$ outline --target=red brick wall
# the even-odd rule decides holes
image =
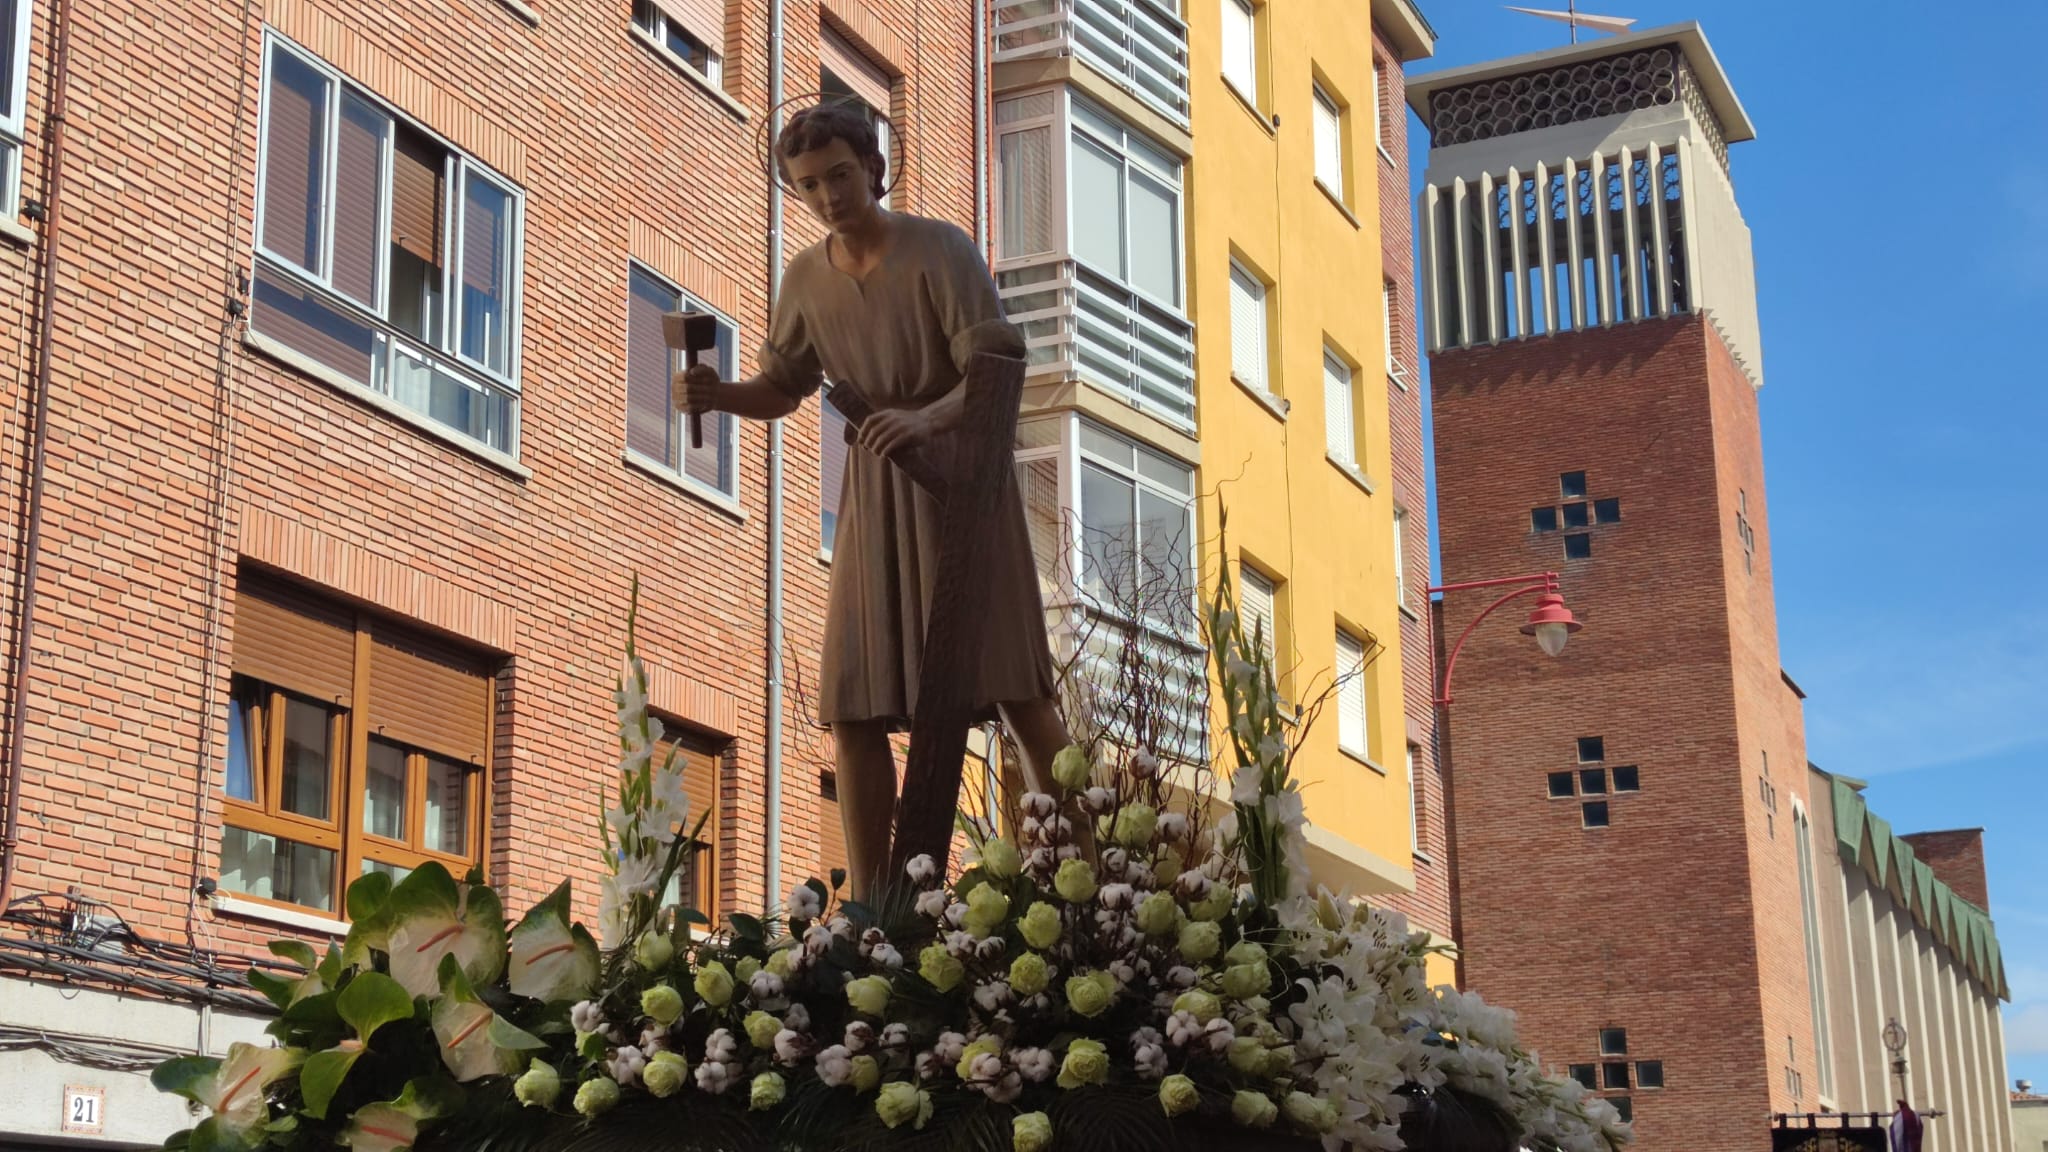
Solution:
[[[1417,302],[1412,206],[1408,180],[1408,118],[1403,70],[1393,46],[1376,29],[1374,44],[1380,75],[1379,107],[1388,121],[1386,156],[1377,159],[1383,275],[1397,287],[1390,335],[1396,364],[1405,371],[1406,386],[1387,380],[1394,498],[1407,513],[1403,542],[1408,615],[1404,615],[1400,640],[1406,732],[1414,754],[1419,853],[1414,863],[1416,891],[1389,900],[1419,926],[1449,938],[1452,927],[1448,832],[1444,815],[1444,783],[1438,767],[1430,674],[1430,637],[1425,615],[1430,569],[1426,477],[1422,425],[1419,312]]]
[[[1757,1148],[1768,1113],[1794,1107],[1784,1083],[1788,1035],[1811,1109],[1817,1081],[1812,1063],[1791,806],[1806,786],[1796,703],[1778,675],[1754,395],[1704,318],[1682,317],[1439,354],[1433,361],[1433,406],[1443,578],[1450,582],[1558,570],[1570,606],[1587,627],[1557,661],[1542,656],[1516,629],[1518,609],[1510,604],[1473,635],[1456,667],[1450,723],[1465,972],[1473,989],[1521,1013],[1523,1038],[1550,1064],[1599,1063],[1598,1029],[1626,1027],[1631,1060],[1662,1060],[1667,1088],[1633,1093],[1640,1147],[1650,1152]],[[1547,799],[1547,773],[1575,769],[1579,736],[1603,737],[1606,766],[1638,766],[1642,792],[1610,797],[1611,827],[1583,829],[1579,801]],[[1531,508],[1560,505],[1559,474],[1584,470],[1590,498],[1621,500],[1621,523],[1593,527],[1591,558],[1566,561],[1560,532],[1532,532]],[[1747,490],[1758,543],[1757,575],[1744,576],[1733,537],[1736,489]],[[1491,599],[1482,593],[1461,593],[1446,604],[1445,632],[1455,636]],[[1757,778],[1768,749],[1779,796],[1775,838],[1765,824]]]
[[[571,874],[586,916],[594,912],[593,826],[615,753],[609,692],[621,653],[629,576],[642,580],[641,648],[663,679],[657,701],[734,741],[721,848],[723,898],[745,907],[763,900],[766,427],[752,424],[740,437],[741,516],[713,507],[622,463],[627,261],[645,259],[734,313],[746,370],[766,324],[766,191],[755,138],[766,107],[766,0],[735,0],[728,26],[726,92],[748,111],[739,117],[630,36],[627,0],[582,9],[540,2],[537,28],[494,0],[450,0],[392,19],[388,9],[349,0],[270,0],[243,29],[240,11],[177,0],[75,0],[70,91],[73,106],[53,339],[55,363],[18,891],[79,887],[151,934],[247,950],[274,929],[189,908],[190,877],[218,870],[220,717],[202,714],[202,691],[233,663],[235,566],[254,548],[308,582],[492,649],[504,663],[490,869],[516,911]],[[230,340],[217,377],[225,266],[249,268],[260,31],[267,20],[407,114],[501,168],[525,189],[522,476],[488,463]],[[910,163],[897,205],[972,224],[970,11],[927,0],[796,0],[787,5],[789,94],[814,89],[821,6],[898,76],[896,111]],[[828,571],[817,562],[818,414],[814,404],[787,422],[788,635],[792,677],[814,674]],[[817,750],[792,695],[784,819],[786,883],[817,866]],[[19,515],[25,411],[23,354],[11,338],[0,345],[8,533]],[[14,333],[30,327],[29,252],[0,239],[0,292]],[[29,128],[43,123],[54,0],[36,0]],[[819,235],[792,199],[790,253]],[[47,156],[32,137],[24,190],[37,196]],[[219,662],[209,663],[207,602],[221,596]],[[212,414],[224,388],[232,421],[224,429]],[[252,525],[278,526],[268,545],[251,537]],[[218,556],[206,544],[216,523],[226,536]],[[227,460],[224,496],[210,477]]]
[[[1964,829],[1910,834],[1900,837],[1913,846],[1917,856],[1932,868],[1937,879],[1948,885],[1954,892],[1983,910],[1989,910],[1988,887],[1982,829]]]

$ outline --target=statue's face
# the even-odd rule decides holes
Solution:
[[[876,201],[872,191],[872,174],[845,140],[833,139],[827,146],[802,153],[785,161],[790,181],[806,204],[821,221],[834,230],[842,230],[865,219],[875,211]]]

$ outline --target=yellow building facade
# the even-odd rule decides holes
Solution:
[[[1403,695],[1401,582],[1388,394],[1395,363],[1386,334],[1399,311],[1385,288],[1408,273],[1383,261],[1381,184],[1406,185],[1383,135],[1407,127],[1383,73],[1430,52],[1431,32],[1407,0],[1183,0],[1177,13],[1149,0],[995,0],[992,10],[993,265],[1009,316],[1025,331],[1031,364],[1018,446],[1019,470],[1063,665],[1085,673],[1106,726],[1130,692],[1111,664],[1116,646],[1137,636],[1163,682],[1139,731],[1110,731],[1121,742],[1198,744],[1206,706],[1195,597],[1213,590],[1226,562],[1243,601],[1266,618],[1284,694],[1320,710],[1298,763],[1312,821],[1311,864],[1321,882],[1362,895],[1413,890],[1415,845],[1407,752],[1414,737]],[[1228,506],[1227,556],[1218,509]],[[1418,471],[1414,522],[1423,523]]]
[[[1404,553],[1396,538],[1393,427],[1388,399],[1394,308],[1382,306],[1394,278],[1381,233],[1383,169],[1394,165],[1387,137],[1406,130],[1405,111],[1387,99],[1387,71],[1429,50],[1428,28],[1407,4],[1335,0],[1187,0],[1195,155],[1189,194],[1189,261],[1193,281],[1203,538],[1222,541],[1203,550],[1204,583],[1212,588],[1227,561],[1248,614],[1270,621],[1272,653],[1283,696],[1315,718],[1296,763],[1312,824],[1310,865],[1321,882],[1364,895],[1412,890],[1414,834],[1401,648]]]

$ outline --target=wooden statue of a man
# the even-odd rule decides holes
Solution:
[[[886,163],[867,117],[845,104],[824,104],[793,115],[773,148],[779,171],[830,233],[791,260],[755,378],[725,383],[711,366],[694,366],[676,376],[677,404],[694,413],[719,410],[759,421],[787,417],[828,378],[857,389],[876,411],[861,427],[858,450],[848,454],[833,560],[820,675],[818,718],[835,736],[838,791],[854,893],[870,894],[889,858],[897,784],[889,733],[905,728],[916,706],[926,617],[939,564],[941,504],[887,458],[928,446],[944,459],[945,439],[965,411],[964,373],[976,352],[1022,357],[1020,333],[1003,319],[994,283],[975,242],[952,223],[884,210],[881,205]],[[999,712],[1023,752],[1026,784],[1051,793],[1051,759],[1070,739],[1053,705],[1054,680],[1035,565],[1013,473],[1006,472],[997,515],[985,528],[986,576],[979,642],[957,657],[969,680],[964,695],[984,714]]]

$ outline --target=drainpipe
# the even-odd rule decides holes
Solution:
[[[50,84],[52,101],[46,123],[46,183],[45,214],[37,244],[36,288],[38,293],[32,427],[27,454],[26,503],[23,514],[22,553],[5,731],[7,750],[4,772],[6,799],[4,825],[0,825],[0,914],[11,901],[18,852],[27,702],[32,686],[32,655],[51,384],[52,332],[57,250],[61,229],[69,59],[69,0],[60,0],[51,25],[56,52]]]
[[[986,257],[990,240],[988,184],[989,180],[988,129],[990,75],[989,46],[986,22],[988,0],[973,0],[973,34],[974,102],[973,138],[975,214],[975,236]]]
[[[766,647],[768,652],[764,758],[766,781],[766,827],[764,857],[765,898],[771,905],[782,892],[782,825],[783,775],[782,768],[784,667],[784,420],[771,421],[768,432],[767,581]],[[784,193],[772,157],[783,122],[784,52],[784,0],[769,0],[768,51],[769,55],[768,190],[769,235],[767,249],[769,306],[771,314],[778,305],[783,278]]]

